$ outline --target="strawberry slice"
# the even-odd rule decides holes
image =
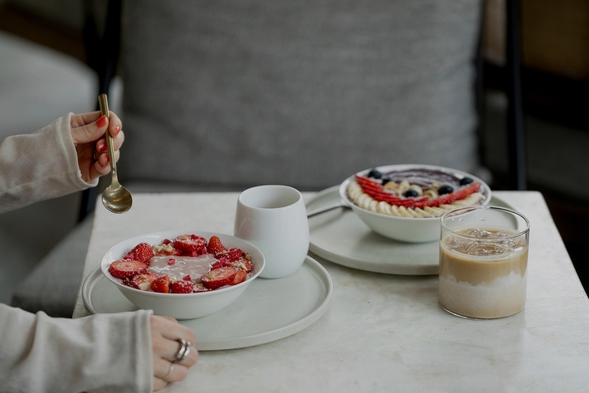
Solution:
[[[129,280],[128,278],[129,286],[137,289],[147,291],[151,288],[151,283],[159,277],[159,276],[153,273],[146,273],[144,274],[140,274],[133,277]]]
[[[226,257],[230,260],[233,261],[243,256],[244,252],[240,249],[235,247],[228,249],[221,243],[220,239],[216,236],[212,236],[209,241],[207,248],[208,252],[212,254],[217,258]]]
[[[179,280],[181,281],[176,281],[171,284],[170,291],[172,293],[192,293],[194,289],[194,283],[191,281]]]
[[[151,245],[147,243],[141,243],[136,245],[133,249],[124,256],[123,259],[127,259],[140,261],[146,263],[154,256],[154,252]]]
[[[376,200],[386,202],[392,205],[412,207],[415,202],[426,201],[428,197],[399,197],[389,192],[385,191],[380,183],[370,179],[357,175],[356,176],[356,180],[364,192]]]
[[[437,198],[432,201],[433,204],[427,206],[439,206],[443,204],[450,204],[457,200],[461,200],[472,194],[476,192],[480,189],[480,183],[476,182],[464,187],[459,189],[451,193],[443,195]]]
[[[207,242],[205,238],[192,234],[190,235],[180,235],[174,240],[173,244],[174,248],[181,249],[182,255],[189,256],[196,256],[203,255],[207,253]]]
[[[212,263],[210,271],[211,270],[214,270],[223,267],[231,266],[231,260],[226,256],[220,256],[216,262]]]
[[[226,250],[225,246],[222,243],[219,237],[215,235],[209,239],[209,244],[208,242],[207,249],[208,253],[215,255],[222,252]]]
[[[151,290],[155,292],[165,293],[169,293],[170,289],[170,278],[167,274],[163,276],[159,277],[152,282],[151,285]]]
[[[233,261],[237,260],[242,257],[244,253],[241,249],[237,248],[231,248],[228,250],[226,250],[219,253],[215,255],[217,258],[226,257],[231,261]]]
[[[248,273],[252,271],[254,266],[252,261],[251,260],[246,258],[247,257],[242,257],[237,260],[230,263],[232,264],[229,264],[237,270],[241,270],[247,273]]]
[[[236,285],[240,283],[245,281],[247,277],[247,275],[246,271],[242,270],[237,270],[235,277],[233,281],[230,285]]]
[[[136,275],[141,274],[147,273],[147,269],[148,265],[142,261],[132,260],[123,259],[121,260],[117,260],[111,263],[108,270],[110,274],[114,277],[123,279],[132,277]]]
[[[201,283],[196,283],[198,284],[194,284],[194,285],[193,293],[208,292],[212,290],[206,287]]]
[[[464,199],[469,195],[478,191],[481,184],[476,182],[461,188],[451,193],[443,195],[433,199],[426,197],[399,197],[390,193],[385,191],[380,183],[368,178],[362,176],[356,175],[356,180],[361,187],[363,191],[377,201],[382,202],[386,202],[392,205],[403,206],[409,208],[437,207],[443,204],[450,204],[455,201]]]
[[[210,289],[214,289],[218,288],[222,286],[231,284],[235,278],[237,270],[232,267],[223,267],[213,270],[206,274],[201,277],[201,281],[204,286]]]
[[[167,239],[162,242],[162,244],[153,246],[153,250],[156,256],[179,256],[182,254],[182,250],[178,249],[174,247],[170,240]]]

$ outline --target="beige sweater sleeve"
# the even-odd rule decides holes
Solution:
[[[44,392],[151,392],[153,388],[153,366],[149,317],[152,312],[143,310],[131,313],[103,314],[74,320],[48,317],[44,312],[33,314],[0,304],[0,393],[23,392],[31,393]],[[77,154],[71,138],[70,123],[71,113],[32,134],[8,137],[0,145],[0,213],[18,208],[37,201],[57,197],[96,185],[82,180],[77,161]]]
[[[97,185],[98,179],[89,184],[82,179],[77,160],[77,154],[72,140],[70,128],[71,113],[47,126],[31,134],[11,136],[6,138],[0,145],[0,213],[16,209],[38,201],[54,198],[85,189]]]
[[[151,336],[149,320],[152,311],[142,310],[134,312],[111,314],[103,314],[77,319],[50,318],[43,312],[33,314],[0,304],[0,391],[8,393],[17,392],[37,393],[82,392],[151,392],[153,388],[153,362],[150,342]]]

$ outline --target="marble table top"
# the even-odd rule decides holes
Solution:
[[[338,265],[314,256],[328,271],[333,281],[333,292],[329,308],[322,317],[306,329],[278,341],[241,349],[201,352],[199,361],[186,380],[169,386],[161,392],[267,392],[514,392],[580,392],[589,390],[589,302],[541,194],[537,192],[493,192],[496,196],[527,216],[531,223],[527,299],[525,310],[514,316],[495,320],[467,320],[450,315],[438,305],[438,276],[400,276],[367,272]],[[238,193],[197,193],[193,194],[134,194],[134,207],[124,215],[111,214],[98,204],[84,272],[84,278],[97,267],[103,254],[113,245],[130,237],[150,232],[189,228],[232,234]],[[74,314],[75,319],[89,314],[79,294]]]

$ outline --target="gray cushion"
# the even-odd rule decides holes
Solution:
[[[11,305],[31,312],[44,311],[50,316],[71,318],[74,309],[76,298],[83,276],[84,263],[88,247],[92,225],[93,217],[89,216],[79,224],[49,253],[27,277],[13,294]]]
[[[473,62],[481,15],[481,1],[461,0],[290,1],[226,0],[213,2],[152,0],[125,3],[122,54],[124,89],[124,121],[127,139],[120,166],[121,179],[131,180],[191,182],[212,187],[229,184],[242,187],[267,183],[284,183],[303,189],[317,189],[337,184],[351,173],[374,166],[397,163],[430,163],[476,172],[478,162],[476,151]]]

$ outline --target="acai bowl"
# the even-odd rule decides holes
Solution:
[[[263,270],[265,262],[262,252],[252,244],[242,239],[230,235],[212,232],[176,230],[146,234],[128,239],[114,246],[106,252],[101,261],[101,269],[103,273],[129,301],[139,308],[153,310],[154,314],[171,316],[178,319],[193,319],[203,317],[225,308],[238,298]]]
[[[342,199],[368,227],[381,235],[395,240],[413,243],[421,243],[437,240],[440,235],[440,218],[445,212],[464,206],[488,204],[491,198],[491,189],[483,180],[469,173],[454,169],[438,166],[413,164],[383,166],[366,169],[347,178],[340,186],[339,192]]]

